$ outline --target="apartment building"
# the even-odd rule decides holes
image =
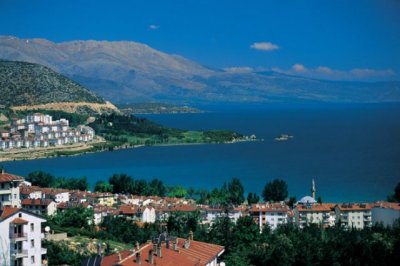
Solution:
[[[20,207],[20,190],[19,186],[24,180],[24,178],[19,176],[13,175],[5,172],[4,168],[3,167],[0,171],[0,207],[5,206]]]
[[[46,221],[40,216],[19,208],[15,208],[6,206],[0,210],[0,265],[15,266],[36,266],[46,264],[46,256],[47,250],[42,248],[41,240],[44,237],[41,231],[41,224]]]

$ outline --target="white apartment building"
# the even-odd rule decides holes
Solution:
[[[396,220],[400,220],[400,203],[396,202],[378,202],[373,205],[372,212],[372,224],[381,224],[384,226],[392,226]]]
[[[294,221],[296,225],[302,228],[311,224],[318,224],[324,227],[334,226],[336,221],[336,217],[334,209],[336,204],[328,203],[319,203],[315,201],[315,186],[313,181],[312,192],[313,197],[307,196],[303,197],[300,201],[297,202],[296,206],[293,210],[294,216]]]
[[[47,250],[42,248],[41,240],[44,237],[41,231],[41,224],[46,221],[46,220],[39,216],[22,209],[9,207],[4,207],[0,212],[0,265],[15,266],[39,266],[44,264],[44,260],[46,256]]]
[[[19,186],[24,180],[24,178],[19,176],[13,175],[5,172],[5,171],[2,167],[0,174],[0,207],[5,206],[20,207],[20,194],[19,190],[20,190]]]
[[[259,227],[261,231],[265,226],[269,226],[272,230],[276,229],[280,225],[288,223],[288,213],[289,209],[287,205],[283,203],[273,203],[253,204],[249,210],[250,215]]]
[[[335,205],[336,218],[336,222],[347,228],[363,229],[363,228],[372,226],[372,211],[371,213],[372,206],[369,204],[363,204],[344,203]]]

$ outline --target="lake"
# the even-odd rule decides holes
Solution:
[[[226,181],[234,177],[240,178],[245,187],[246,192],[261,192],[266,182],[276,178],[284,179],[289,184],[289,194],[299,197],[310,194],[311,180],[315,179],[318,194],[324,202],[355,201],[369,201],[385,199],[388,194],[393,192],[395,186],[400,180],[400,106],[392,104],[364,104],[359,105],[282,105],[216,108],[213,112],[197,114],[145,115],[149,118],[167,126],[189,129],[232,129],[247,135],[254,134],[263,141],[229,144],[146,147],[91,154],[80,156],[1,163],[8,172],[24,175],[36,170],[42,170],[58,176],[74,177],[87,176],[91,185],[101,178],[105,180],[114,173],[127,173],[133,177],[146,179],[159,178],[169,185],[179,184],[186,187],[207,188],[219,187]],[[280,142],[273,140],[277,136],[285,133],[293,135],[293,139]]]

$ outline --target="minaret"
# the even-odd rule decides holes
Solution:
[[[314,179],[312,179],[312,185],[311,190],[312,198],[316,199],[315,198],[316,194],[316,190],[315,183]]]

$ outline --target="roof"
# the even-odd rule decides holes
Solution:
[[[16,218],[10,223],[17,224],[26,224],[29,222],[21,218]]]
[[[178,251],[172,250],[172,243],[168,249],[164,243],[161,246],[162,257],[157,257],[154,251],[154,261],[153,265],[168,266],[201,265],[206,265],[224,252],[224,247],[219,245],[211,244],[203,242],[191,240],[188,249],[183,246],[185,239],[178,238]],[[104,257],[101,263],[101,266],[109,266],[117,264],[123,266],[131,266],[140,265],[136,263],[136,251],[128,250],[124,250],[124,251]],[[140,246],[141,258],[141,265],[151,265],[149,262],[149,251],[153,249],[153,243],[148,243],[141,247]]]
[[[287,205],[286,204],[278,203],[267,203],[265,204],[252,204],[249,211],[252,212],[287,212],[289,209]]]
[[[376,202],[373,207],[375,208],[379,208],[390,209],[400,211],[400,203],[398,202]]]
[[[24,179],[23,177],[10,174],[6,173],[3,169],[0,173],[0,183],[3,183],[15,181],[24,181]]]
[[[6,219],[19,212],[21,212],[29,215],[34,216],[43,220],[44,222],[45,220],[42,216],[28,211],[20,208],[15,208],[6,206],[1,210],[0,211],[0,222],[1,222]]]
[[[50,205],[53,201],[54,200],[48,199],[25,199],[21,201],[21,204],[24,206],[46,206]]]
[[[372,205],[371,204],[355,203],[357,204],[349,203],[341,203],[343,204],[338,204],[336,205],[339,210],[342,211],[369,211],[372,209]]]
[[[3,220],[16,213],[21,210],[20,208],[6,207],[4,207],[3,210],[0,210],[0,220]]]
[[[332,211],[335,206],[335,204],[329,203],[320,203],[322,204],[305,205],[297,205],[296,208],[299,212],[328,212]]]

